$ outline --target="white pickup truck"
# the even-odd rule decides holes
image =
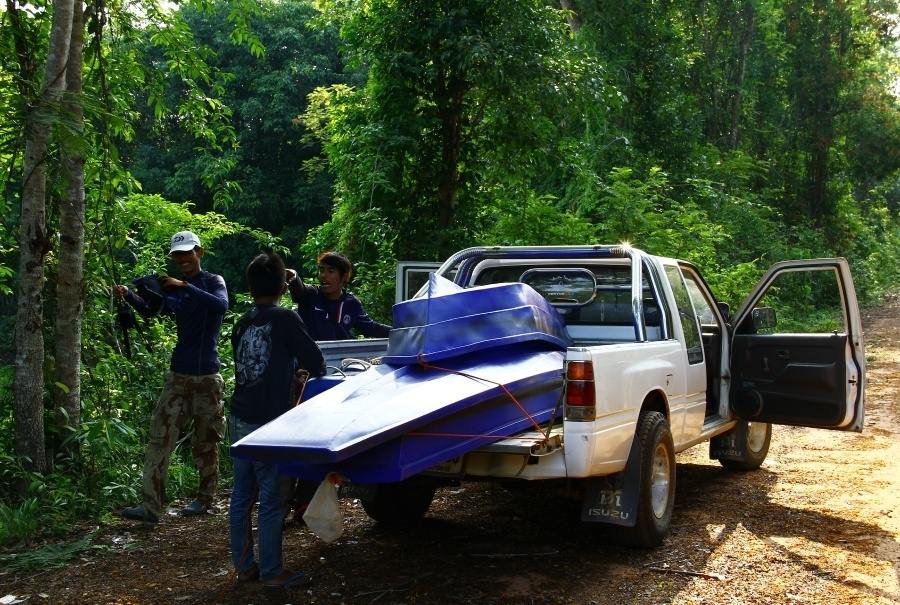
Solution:
[[[361,499],[370,517],[387,523],[424,515],[438,486],[469,480],[492,480],[504,482],[557,481],[566,493],[582,497],[582,521],[618,524],[623,542],[646,547],[660,544],[671,524],[676,478],[675,454],[702,442],[710,442],[710,456],[730,470],[758,469],[768,453],[772,423],[857,431],[863,428],[865,359],[860,318],[849,266],[841,257],[776,263],[733,316],[714,296],[696,267],[685,261],[650,255],[629,246],[582,246],[578,247],[478,247],[456,253],[435,271],[463,287],[520,281],[530,284],[559,310],[573,344],[565,353],[566,384],[562,412],[547,436],[528,432],[485,446],[400,482],[347,490]],[[385,341],[321,343],[328,356],[371,356],[384,349]]]

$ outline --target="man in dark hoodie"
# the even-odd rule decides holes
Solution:
[[[322,354],[296,313],[277,304],[286,290],[284,262],[277,254],[259,254],[247,267],[246,277],[255,306],[238,321],[232,334],[235,363],[235,390],[231,401],[230,432],[233,444],[294,406],[292,388],[295,372],[299,368],[314,376],[323,375],[325,367]],[[275,464],[241,459],[233,456],[234,484],[230,505],[230,537],[232,560],[239,581],[261,580],[266,587],[287,587],[306,580],[305,575],[283,569],[282,542],[283,521],[294,481],[279,475]],[[251,512],[257,493],[259,498],[258,527],[258,553],[254,552]]]
[[[200,483],[197,498],[180,512],[185,515],[199,515],[211,508],[218,476],[218,444],[224,434],[223,394],[224,382],[219,372],[220,364],[217,352],[217,343],[223,318],[228,306],[226,285],[222,277],[202,270],[200,264],[204,251],[197,236],[189,231],[181,231],[171,237],[170,257],[183,276],[183,280],[167,276],[160,279],[164,296],[161,313],[175,315],[177,339],[163,389],[154,412],[143,471],[143,504],[123,509],[122,514],[126,518],[156,523],[163,511],[169,459],[181,431],[190,419],[194,421],[192,451],[200,476]],[[114,287],[116,293],[145,317],[154,314],[148,302],[121,284]]]

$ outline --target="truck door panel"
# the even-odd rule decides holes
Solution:
[[[736,314],[732,334],[731,363],[732,382],[730,404],[735,415],[745,420],[843,430],[861,430],[863,424],[865,363],[860,317],[847,260],[834,258],[782,262],[773,266]]]
[[[733,355],[737,369],[733,378],[732,406],[735,413],[743,419],[781,424],[800,424],[827,428],[840,427],[850,422],[845,390],[847,368],[843,360],[847,342],[846,334],[738,335],[734,338]]]

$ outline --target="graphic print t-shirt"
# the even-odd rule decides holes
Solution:
[[[268,366],[271,355],[272,345],[272,323],[267,323],[261,326],[250,325],[244,332],[239,343],[240,349],[240,355],[236,357],[236,380],[238,384],[251,388],[258,384],[262,379]]]
[[[269,422],[289,409],[292,405],[291,394],[294,372],[298,367],[308,370],[313,377],[324,373],[324,361],[321,353],[306,330],[302,320],[294,311],[274,305],[258,305],[237,323],[232,334],[232,340],[235,362],[235,379],[236,385],[231,405],[231,412],[246,423],[259,424]]]

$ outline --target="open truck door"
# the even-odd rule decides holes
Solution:
[[[731,372],[731,408],[736,417],[752,422],[794,425],[861,432],[864,419],[865,361],[861,323],[854,286],[847,261],[843,257],[781,262],[772,267],[735,314],[732,325]]]

